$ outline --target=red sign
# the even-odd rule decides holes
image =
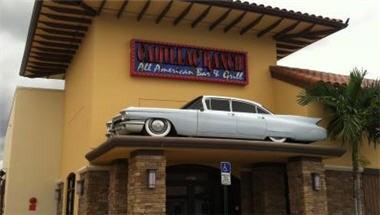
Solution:
[[[222,83],[228,83],[245,85],[248,83],[247,62],[247,54],[243,52],[231,51],[216,49],[166,43],[137,40],[131,40],[131,75],[136,76],[144,76],[177,79],[187,80],[208,81]]]

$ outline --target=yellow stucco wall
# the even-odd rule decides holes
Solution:
[[[14,125],[15,111],[16,101],[15,96],[13,99],[11,111],[5,137],[4,142],[4,148],[3,167],[4,169],[8,169],[10,164],[11,153],[10,153],[12,149],[12,144],[10,144],[13,140],[14,128],[13,123]]]
[[[304,115],[304,116],[308,115],[308,111],[306,107],[301,106],[297,104],[297,95],[301,92],[302,88],[295,86],[279,80],[275,79],[273,79],[274,100],[275,108],[274,112],[277,114],[285,114]]]
[[[94,35],[93,28],[90,28],[85,40],[82,43],[66,74],[64,98],[64,112],[63,131],[64,133],[62,149],[62,157],[61,178],[65,180],[70,172],[74,172],[82,166],[86,164],[84,157],[85,152],[89,151],[92,122],[92,103],[93,87],[94,59]]]
[[[54,214],[56,209],[55,206],[54,191],[56,182],[59,177],[60,167],[60,156],[62,135],[63,105],[63,91],[58,90],[54,90],[23,88],[18,88],[16,91],[11,115],[7,131],[5,157],[6,162],[4,166],[6,173],[5,214],[11,215],[26,214]],[[28,212],[29,200],[32,196],[37,198],[37,211],[33,212]]]

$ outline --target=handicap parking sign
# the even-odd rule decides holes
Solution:
[[[231,163],[229,162],[222,162],[221,161],[220,166],[221,173],[231,173],[231,168],[232,170],[231,166]]]
[[[220,163],[221,179],[221,184],[224,185],[231,185],[231,169],[232,171],[231,163],[229,162],[222,162]]]

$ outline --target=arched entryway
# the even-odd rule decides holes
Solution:
[[[219,169],[211,167],[198,165],[177,165],[167,167],[166,172],[166,213],[169,215],[204,215],[223,214],[224,202],[223,187],[220,183],[220,173]],[[228,207],[229,209],[228,214],[232,214],[237,215],[241,214],[240,210],[240,180],[233,176],[232,179],[232,185],[228,187]]]

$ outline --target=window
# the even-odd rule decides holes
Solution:
[[[257,107],[257,112],[261,114],[271,114],[269,112],[264,109],[260,107]]]
[[[67,178],[67,183],[66,200],[66,215],[73,215],[74,213],[74,205],[75,187],[75,182],[76,184],[75,178],[75,174],[71,172]]]
[[[228,111],[229,113],[230,109],[230,104],[229,100],[221,99],[211,99],[211,110],[224,111]]]
[[[232,110],[235,112],[252,113],[256,113],[256,107],[253,105],[248,103],[236,101],[232,101]]]
[[[187,109],[200,110],[203,108],[202,97],[199,97],[183,107],[183,109]]]

